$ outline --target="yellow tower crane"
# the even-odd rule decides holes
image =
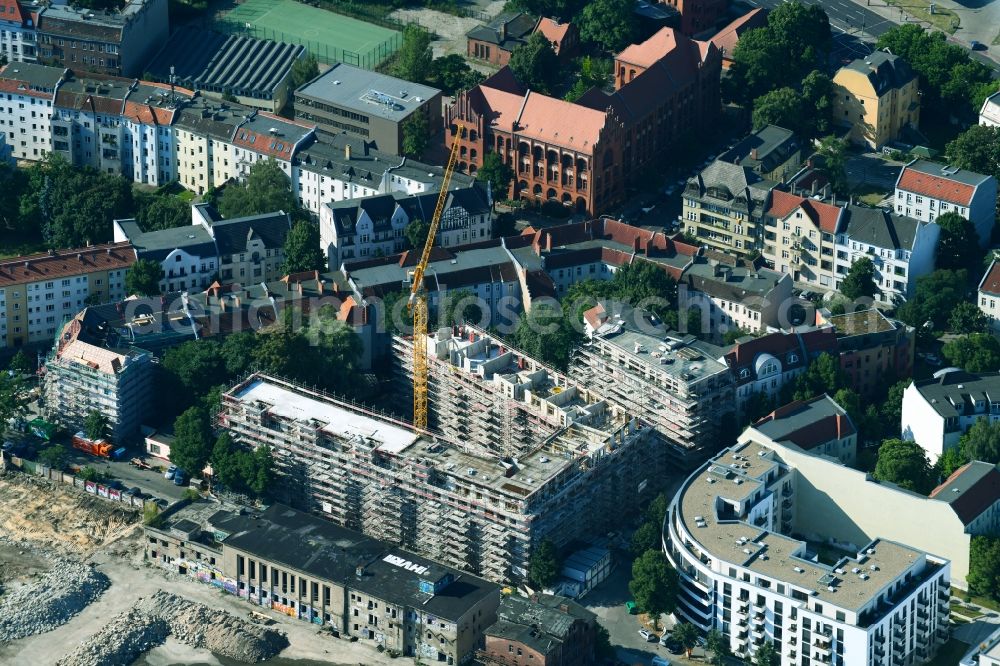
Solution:
[[[413,319],[413,424],[416,431],[426,431],[428,424],[428,351],[427,347],[428,317],[427,295],[423,284],[423,280],[437,232],[447,199],[450,182],[454,171],[464,126],[459,124],[443,174],[438,198],[420,260],[413,273],[411,291],[408,306]]]

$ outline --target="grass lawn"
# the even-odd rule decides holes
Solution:
[[[939,649],[935,658],[928,662],[926,666],[955,666],[969,649],[969,645],[955,639],[951,639]]]
[[[0,249],[0,260],[6,259],[44,252],[47,250],[44,242],[41,242],[24,244],[17,246],[6,246]]]
[[[871,206],[878,206],[881,202],[890,193],[866,183],[853,188],[852,194],[862,202]]]
[[[292,0],[247,0],[228,13],[224,20],[239,31],[260,38],[303,45],[318,59],[328,62],[343,62],[371,69],[397,50],[401,42],[401,35],[396,31]]]
[[[961,23],[960,17],[956,13],[938,6],[935,7],[935,14],[930,14],[929,3],[910,0],[886,0],[887,4],[901,9],[907,14],[922,22],[929,23],[935,28],[939,29],[949,34],[954,34]],[[893,20],[899,20],[894,15]]]

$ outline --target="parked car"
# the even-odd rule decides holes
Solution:
[[[925,362],[933,367],[937,367],[942,365],[942,360],[935,354],[928,353],[925,357]]]
[[[982,43],[978,41],[974,40],[970,44],[971,50],[974,51],[986,50],[987,47]]]
[[[140,499],[144,496],[143,493],[139,487],[133,487],[128,490],[128,493],[135,497]]]
[[[637,604],[633,601],[628,601],[624,604],[629,615],[634,615],[638,613]]]
[[[164,474],[164,478],[169,480],[174,478],[177,471],[177,466],[171,465]]]
[[[178,469],[175,473],[173,480],[174,484],[178,486],[184,486],[187,482],[187,478],[183,470]]]
[[[656,635],[649,631],[645,629],[641,629],[637,632],[648,642],[656,642],[658,639]]]
[[[665,643],[661,642],[671,654],[676,655],[681,655],[685,653],[685,648],[680,642],[673,639],[669,637]]]

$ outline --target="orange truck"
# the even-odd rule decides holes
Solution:
[[[88,439],[83,432],[78,432],[72,438],[72,446],[89,454],[100,457],[112,459],[120,458],[125,452],[125,448],[114,449],[108,441],[103,439],[95,440]]]

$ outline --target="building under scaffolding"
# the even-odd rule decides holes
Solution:
[[[219,422],[238,440],[252,446],[272,446],[280,476],[276,486],[277,498],[382,540],[398,543],[421,554],[495,581],[519,582],[525,578],[532,549],[547,538],[558,546],[610,530],[649,498],[661,473],[657,463],[662,448],[653,429],[551,373],[544,382],[538,374],[549,370],[514,358],[518,373],[488,373],[484,365],[501,360],[509,351],[484,352],[478,363],[467,353],[461,366],[436,367],[433,372],[456,372],[455,380],[474,384],[471,377],[480,368],[482,383],[494,382],[520,412],[506,422],[524,421],[504,445],[504,404],[493,400],[493,390],[467,390],[466,401],[447,411],[483,412],[500,408],[495,426],[466,413],[466,434],[462,434],[462,418],[438,415],[438,427],[448,435],[415,434],[410,424],[272,377],[255,373],[224,394]],[[436,399],[445,397],[439,386]]]

